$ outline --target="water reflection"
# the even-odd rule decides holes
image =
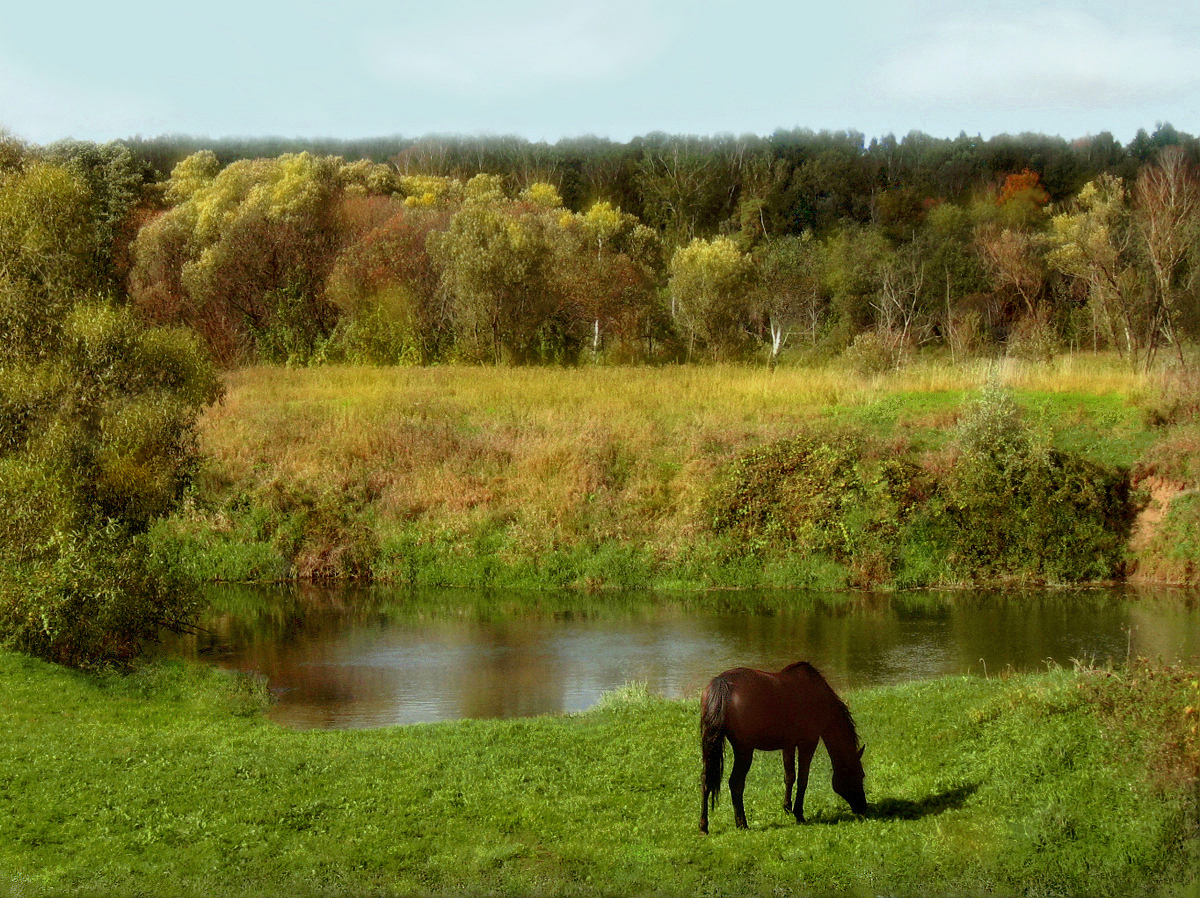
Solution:
[[[1074,660],[1122,660],[1130,654],[1176,659],[1200,656],[1200,613],[1190,596],[1115,592],[996,594],[896,594],[728,593],[678,597],[484,594],[457,592],[411,594],[385,591],[230,587],[215,591],[207,633],[175,643],[173,651],[214,659],[223,666],[264,674],[279,697],[271,716],[283,725],[299,728],[357,728],[460,718],[507,717],[585,710],[603,694],[630,681],[645,682],[651,691],[673,698],[695,695],[715,672],[740,664],[775,669],[800,658],[810,660],[839,688],[864,687],[953,674],[1042,669],[1049,663],[1069,664]]]

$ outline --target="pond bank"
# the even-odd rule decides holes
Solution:
[[[960,677],[845,694],[864,740],[870,817],[856,819],[831,791],[824,751],[813,768],[804,828],[790,823],[779,806],[782,773],[777,755],[759,755],[746,786],[749,832],[734,831],[727,794],[713,816],[709,838],[697,835],[699,750],[695,701],[664,701],[635,688],[613,693],[593,712],[560,717],[422,725],[361,732],[289,732],[266,722],[254,684],[181,663],[153,665],[128,677],[90,676],[0,652],[0,888],[19,895],[229,895],[309,894],[434,895],[824,894],[863,890],[900,895],[1018,894],[1165,895],[1196,871],[1196,676],[1184,669],[1137,667],[1124,672],[1061,670],[1002,678]]]
[[[201,443],[207,459],[184,511],[156,530],[160,552],[203,581],[366,580],[423,587],[658,589],[722,587],[862,588],[1099,582],[1134,575],[1144,582],[1192,583],[1200,576],[1200,542],[1191,537],[1200,509],[1191,492],[1200,486],[1200,440],[1190,419],[1161,413],[1154,379],[1129,373],[1118,359],[1074,356],[1041,366],[1000,360],[952,366],[932,360],[886,376],[864,379],[836,369],[665,368],[661,369],[245,369],[227,374],[227,397],[202,420]],[[1149,502],[1154,485],[1170,484],[1179,498],[1168,506]]]

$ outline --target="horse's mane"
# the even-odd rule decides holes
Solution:
[[[792,672],[798,670],[803,670],[817,678],[820,682],[825,682],[823,675],[808,661],[797,661],[786,666],[782,672]]]
[[[819,683],[828,688],[833,704],[834,712],[839,720],[848,730],[854,746],[858,747],[860,743],[854,719],[849,708],[834,691],[817,668],[807,661],[797,661],[783,668],[783,672],[794,672],[800,670],[815,678]]]

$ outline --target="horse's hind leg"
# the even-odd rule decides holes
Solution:
[[[734,761],[729,781],[730,794],[735,814],[735,823],[738,828],[746,829],[748,825],[745,814],[743,800],[745,781],[753,760],[753,749],[745,748],[734,745]]]
[[[792,792],[795,779],[795,747],[784,747],[782,752],[783,758],[785,792],[783,803],[783,807],[786,812],[791,813],[793,808],[792,801]]]

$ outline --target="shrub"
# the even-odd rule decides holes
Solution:
[[[943,487],[943,531],[951,551],[951,565],[966,578],[1006,576],[1063,582],[1112,578],[1120,574],[1134,513],[1128,471],[1091,462],[1074,453],[1051,449],[1046,438],[1028,420],[1009,392],[991,385],[965,414],[955,440],[958,456]]]
[[[0,580],[0,632],[8,646],[62,664],[83,667],[127,662],[137,656],[146,642],[155,640],[163,629],[184,633],[190,626],[200,606],[194,585],[184,580],[166,560],[153,555],[144,534],[131,537],[115,523],[97,532],[56,534],[45,548],[45,556],[40,565],[25,569],[25,575]]]
[[[861,376],[873,376],[889,372],[899,367],[903,360],[903,350],[899,340],[891,334],[873,330],[858,334],[843,355],[844,361],[853,372]]]
[[[1024,317],[1015,326],[1009,336],[1007,351],[1011,357],[1027,361],[1042,362],[1050,361],[1061,349],[1061,339],[1052,320],[1046,314],[1037,314]]]
[[[869,586],[890,580],[895,568],[903,528],[926,486],[918,466],[854,435],[822,435],[806,434],[780,440],[747,452],[735,460],[715,488],[708,505],[713,531],[730,536],[740,552],[778,554],[796,551],[824,555],[850,568],[852,583]]]
[[[199,410],[220,395],[220,385],[192,335],[177,331],[142,329],[128,309],[83,302],[67,315],[53,353],[35,345],[0,375],[0,510],[7,524],[0,534],[0,642],[61,663],[84,665],[126,661],[162,629],[186,629],[196,604],[173,566],[150,549],[144,535],[152,523],[176,507],[196,468],[197,448],[194,426]]]

